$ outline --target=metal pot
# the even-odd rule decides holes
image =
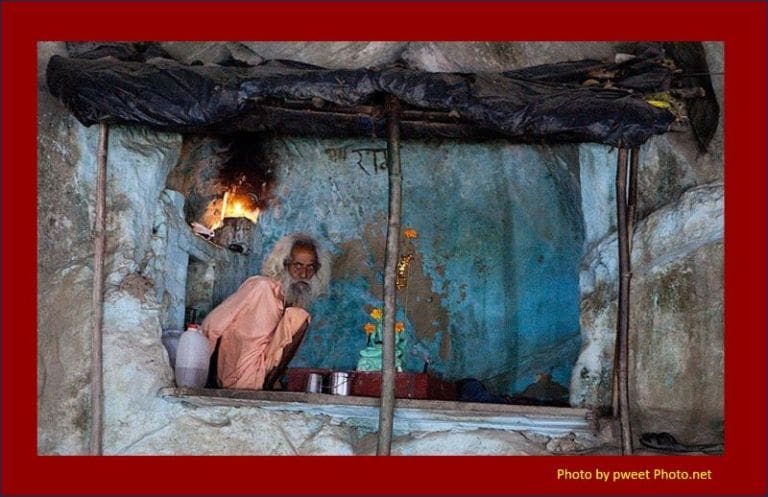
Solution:
[[[350,389],[350,373],[346,372],[332,372],[331,375],[331,394],[336,395],[349,395]]]
[[[307,383],[305,391],[308,393],[320,393],[322,390],[322,381],[323,379],[321,374],[317,373],[309,373]]]

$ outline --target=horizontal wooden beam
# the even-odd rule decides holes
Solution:
[[[305,110],[311,112],[325,112],[343,114],[353,114],[370,116],[377,119],[384,118],[384,113],[383,106],[371,105],[341,106],[327,102],[317,103],[316,99],[309,102],[296,100],[287,100],[281,103],[273,102],[256,104],[260,107],[265,107],[289,109],[294,110]],[[415,121],[442,122],[458,123],[462,122],[461,116],[455,111],[429,111],[413,108],[409,108],[403,103],[404,107],[401,113],[403,119]]]
[[[482,428],[532,432],[550,436],[560,436],[572,433],[592,437],[596,435],[596,412],[587,409],[559,407],[533,406],[412,399],[395,399],[395,423],[398,430],[409,431],[413,430],[440,431],[454,429],[475,429]],[[296,392],[212,389],[164,388],[159,391],[159,396],[169,402],[177,402],[202,407],[235,407],[325,415],[336,419],[340,422],[356,424],[375,430],[378,425],[379,398]]]
[[[332,109],[294,108],[283,106],[261,104],[254,106],[246,116],[237,121],[217,128],[221,132],[243,131],[256,132],[271,132],[283,134],[304,136],[335,137],[353,136],[357,137],[386,138],[386,120],[378,107],[373,106],[337,107]],[[448,113],[430,112],[412,110],[403,112],[401,123],[401,136],[405,138],[496,139],[505,137],[501,134],[459,119]]]

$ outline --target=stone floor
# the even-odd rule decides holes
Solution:
[[[413,445],[423,443],[428,451],[441,445],[437,442],[424,442],[425,439],[441,437],[440,433],[454,433],[452,443],[463,443],[462,433],[474,433],[492,447],[495,438],[508,446],[521,455],[622,455],[617,421],[612,418],[597,418],[592,411],[586,409],[447,401],[396,399],[393,448],[398,444],[406,455]],[[376,397],[347,396],[299,392],[210,389],[166,388],[160,391],[160,396],[171,402],[179,402],[198,407],[226,407],[253,408],[280,413],[298,412],[324,417],[356,428],[366,434],[353,449],[355,454],[375,454],[380,398]],[[632,449],[632,455],[646,456],[719,455],[723,453],[722,446],[707,447],[707,451],[683,452],[651,449],[638,444]]]
[[[639,456],[704,456],[723,455],[723,449],[721,445],[718,449],[708,451],[694,451],[688,452],[668,451],[652,449],[641,446],[634,446],[631,455]],[[593,448],[580,451],[568,452],[562,452],[561,455],[621,455],[621,446],[605,444]]]

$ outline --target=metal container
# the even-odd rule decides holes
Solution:
[[[336,395],[349,395],[350,389],[350,374],[347,372],[332,372],[331,375],[331,394]]]
[[[321,374],[317,373],[309,373],[306,387],[305,391],[308,393],[320,393],[322,390],[322,381],[323,379]]]

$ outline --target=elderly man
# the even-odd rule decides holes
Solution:
[[[272,389],[274,384],[282,375],[301,344],[311,318],[305,307],[327,287],[330,271],[326,254],[320,250],[318,243],[309,236],[298,233],[282,238],[264,262],[261,275],[248,278],[239,289],[208,314],[201,326],[202,332],[208,339],[211,354],[219,340],[217,379],[220,387],[238,389]]]

